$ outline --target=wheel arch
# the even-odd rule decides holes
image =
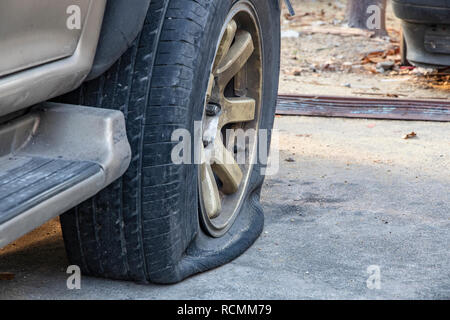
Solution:
[[[113,0],[107,2],[103,22],[94,62],[91,71],[85,80],[91,80],[99,76],[108,70],[132,44],[142,29],[147,13],[150,4],[150,0],[133,1],[125,0]]]

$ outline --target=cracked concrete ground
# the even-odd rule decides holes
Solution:
[[[266,216],[265,230],[259,240],[244,255],[227,265],[171,286],[142,285],[133,283],[83,277],[81,291],[70,291],[66,289],[67,264],[58,222],[52,221],[0,251],[0,272],[8,271],[16,274],[15,280],[0,282],[0,299],[450,299],[450,124],[442,123],[282,117],[276,119],[276,128],[280,130],[280,171],[267,179],[261,197]],[[380,267],[381,289],[368,289],[366,283],[369,276],[366,269],[373,264]],[[403,140],[402,136],[415,130],[417,139]]]

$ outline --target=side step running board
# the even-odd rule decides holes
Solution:
[[[123,114],[118,111],[62,104],[47,103],[36,108],[26,116],[0,126],[0,248],[94,195],[121,176],[129,166],[131,153],[127,138]]]

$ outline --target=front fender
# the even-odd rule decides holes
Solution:
[[[96,78],[108,70],[122,55],[130,46],[142,29],[148,9],[150,4],[150,0],[131,1],[127,0],[112,0],[107,2],[99,41],[92,69],[87,78],[89,80]]]

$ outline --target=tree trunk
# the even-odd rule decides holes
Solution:
[[[367,30],[374,31],[376,36],[383,36],[387,35],[386,26],[386,12],[387,0],[348,0],[347,9],[347,15],[348,25],[353,28],[358,28]]]

